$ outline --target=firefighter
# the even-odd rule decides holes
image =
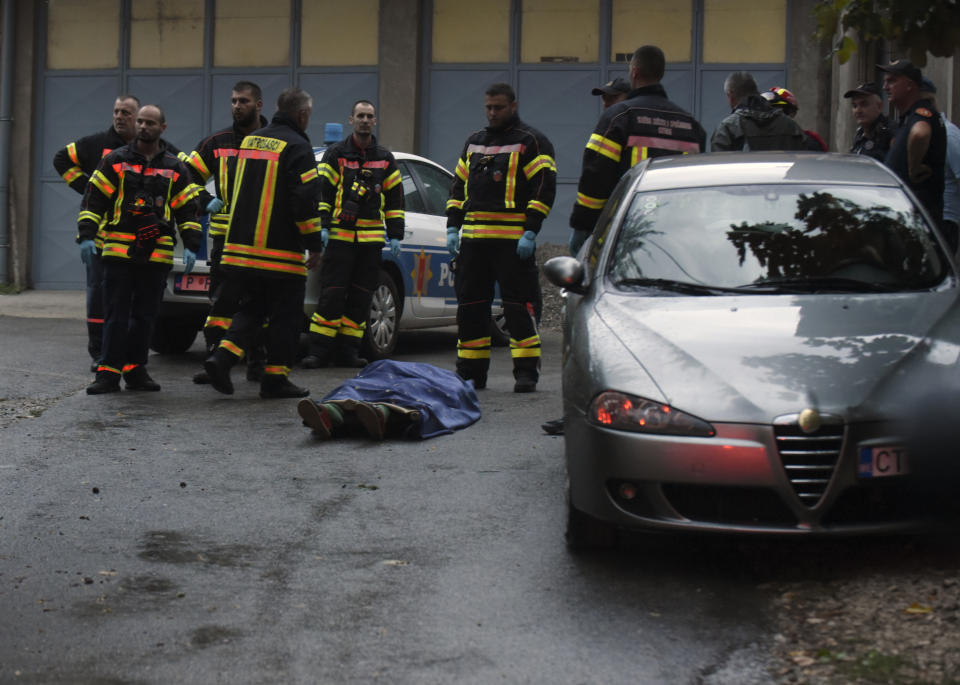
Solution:
[[[80,138],[57,151],[52,164],[70,187],[82,196],[92,175],[103,157],[115,149],[125,146],[134,138],[136,113],[139,107],[139,100],[131,95],[119,95],[113,104],[113,125],[107,130]],[[103,247],[97,236],[85,243],[80,241],[81,259],[85,266],[86,276],[86,307],[88,342],[88,352],[92,358],[91,372],[96,372],[101,353],[104,317],[103,312],[102,267],[99,250]]]
[[[166,126],[164,114],[157,105],[145,105],[138,110],[136,117],[136,137],[132,142],[109,153],[101,160],[86,189],[78,222],[78,233],[81,241],[92,241],[99,231],[102,244],[102,255],[105,320],[102,352],[95,379],[86,389],[87,394],[102,394],[119,390],[121,374],[128,390],[158,391],[161,387],[146,372],[150,338],[172,261],[175,240],[173,222],[175,218],[184,245],[185,262],[191,263],[202,241],[195,199],[201,189],[192,182],[185,164],[170,151],[160,136]]]
[[[333,362],[337,366],[361,368],[368,363],[359,353],[374,290],[378,284],[385,233],[394,257],[400,259],[400,245],[404,232],[404,207],[402,179],[392,153],[378,144],[373,132],[376,122],[375,106],[365,99],[354,103],[349,121],[354,130],[350,136],[326,149],[319,165],[321,192],[320,211],[323,223],[322,237],[325,249],[321,274],[321,292],[309,328],[309,351],[301,362],[305,368],[322,368]]]
[[[507,83],[495,83],[485,90],[485,111],[489,126],[469,136],[457,164],[455,177],[447,204],[447,249],[456,258],[461,286],[458,295],[457,373],[466,380],[472,380],[477,390],[486,387],[490,356],[490,311],[495,282],[499,284],[506,325],[509,332],[516,392],[533,392],[539,379],[541,344],[534,317],[535,292],[529,275],[534,255],[536,237],[551,208],[556,193],[556,168],[553,145],[542,133],[523,122],[517,114],[518,104],[513,88]]]
[[[630,60],[630,80],[633,88],[626,100],[605,110],[586,145],[576,200],[570,221],[572,231],[569,246],[571,253],[576,255],[593,230],[599,215],[620,178],[633,166],[650,157],[704,152],[706,133],[694,117],[670,101],[660,81],[664,75],[665,59],[662,50],[656,46],[646,45],[637,49]]]
[[[200,141],[188,158],[188,165],[195,183],[203,187],[210,179],[214,179],[215,196],[211,197],[205,190],[201,194],[201,203],[209,217],[209,234],[211,238],[209,291],[212,305],[203,330],[208,353],[214,350],[231,324],[233,315],[239,307],[235,288],[226,288],[220,264],[231,209],[238,150],[243,139],[256,130],[265,127],[268,123],[262,115],[262,91],[258,85],[249,81],[239,81],[233,87],[231,95],[232,126],[219,131]],[[248,380],[261,380],[262,365],[248,361]],[[210,382],[204,371],[193,376],[194,383]],[[259,351],[259,345],[254,348]]]
[[[204,366],[213,388],[224,394],[234,393],[229,371],[255,343],[267,318],[270,322],[265,332],[267,357],[259,394],[264,399],[308,396],[309,391],[290,382],[287,376],[295,358],[303,317],[306,271],[317,264],[322,249],[318,170],[306,131],[312,111],[312,98],[306,91],[292,86],[284,90],[278,98],[277,111],[269,125],[244,138],[239,149],[231,211],[221,262],[229,287],[239,287],[241,305],[216,350],[206,359]],[[309,249],[309,256],[304,260],[304,248]]]

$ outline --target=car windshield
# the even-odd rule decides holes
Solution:
[[[627,289],[651,287],[674,293],[711,295],[732,291],[781,293],[786,292],[873,292],[932,288],[947,275],[947,262],[923,218],[906,195],[898,188],[849,185],[814,186],[797,184],[705,187],[636,193],[617,235],[607,274],[616,286]]]

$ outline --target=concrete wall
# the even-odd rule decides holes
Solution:
[[[830,118],[832,109],[831,64],[825,57],[829,52],[828,48],[819,43],[814,36],[817,26],[813,11],[817,0],[796,0],[788,5],[789,10],[788,25],[791,33],[789,46],[788,87],[794,94],[800,106],[796,119],[803,129],[813,130],[825,139],[831,150],[835,149],[830,131]]]
[[[421,67],[421,23],[420,19],[421,5],[420,0],[381,0],[379,26],[379,86],[378,139],[392,150],[414,152],[418,151],[417,128],[417,108]]]

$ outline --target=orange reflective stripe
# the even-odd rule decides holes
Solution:
[[[517,171],[519,164],[519,151],[511,152],[509,156],[508,168],[506,176],[504,204],[505,208],[513,208],[516,206],[515,199],[515,194],[517,178]]]

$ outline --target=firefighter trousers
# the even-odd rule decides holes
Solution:
[[[95,251],[90,258],[90,262],[86,266],[86,309],[88,340],[88,352],[94,361],[100,361],[103,336],[104,316],[103,264],[99,252]]]
[[[265,374],[287,376],[296,359],[299,337],[303,322],[303,304],[305,292],[305,278],[280,277],[256,273],[243,273],[239,271],[228,273],[225,286],[238,288],[240,305],[217,350],[232,353],[234,364],[255,349],[261,338],[265,339],[266,351]],[[264,324],[268,319],[270,324],[264,329]]]
[[[321,354],[336,341],[338,346],[358,348],[364,335],[373,293],[379,281],[383,243],[349,243],[344,241],[330,240],[324,252],[321,269],[321,291],[315,312],[311,319],[309,337],[311,354]]]
[[[107,259],[102,261],[105,319],[100,367],[119,374],[132,365],[143,365],[147,363],[150,340],[161,302],[170,265],[138,264],[128,260]]]
[[[459,284],[457,315],[458,336],[457,353],[457,372],[461,377],[485,383],[490,361],[490,346],[491,306],[495,291],[495,285],[499,285],[506,326],[509,333],[514,377],[537,381],[539,377],[541,346],[534,316],[534,305],[537,294],[530,278],[533,257],[522,261],[516,254],[517,240],[497,239],[463,239],[457,262]]]

